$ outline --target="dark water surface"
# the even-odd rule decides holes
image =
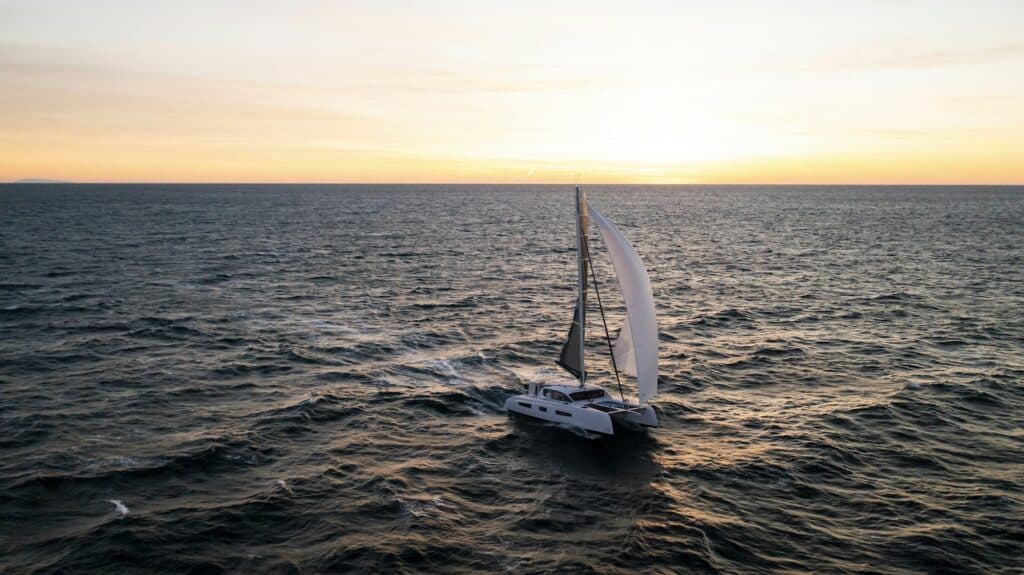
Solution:
[[[561,429],[510,419],[500,406],[520,383],[557,374],[553,362],[570,319],[575,271],[571,187],[407,186],[2,186],[0,195],[0,573],[422,572],[739,573],[1023,573],[1024,561],[1024,192],[1021,188],[769,187],[589,188],[591,201],[621,227],[649,266],[661,323],[660,430],[596,442]],[[598,379],[610,383],[599,338],[591,347]],[[611,283],[610,265],[595,235],[597,273]],[[609,282],[602,291],[617,326],[622,309]]]

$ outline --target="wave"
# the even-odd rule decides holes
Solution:
[[[261,447],[244,439],[210,439],[198,442],[192,449],[161,456],[117,456],[100,459],[90,459],[74,458],[81,462],[74,469],[62,472],[38,473],[11,482],[6,489],[12,498],[24,490],[50,490],[66,488],[71,485],[107,485],[152,480],[158,478],[180,477],[195,474],[202,475],[264,463],[273,453],[272,449]]]
[[[482,392],[475,390],[468,392],[452,390],[410,397],[402,400],[401,404],[406,407],[417,409],[424,409],[440,415],[464,417],[478,415],[482,413],[502,413],[504,400],[507,394],[504,390],[495,389]]]
[[[95,186],[36,194],[9,189],[0,195],[3,274],[0,291],[0,473],[0,571],[86,573],[138,569],[171,572],[558,572],[837,573],[858,571],[1008,573],[1020,562],[1020,477],[1024,322],[1017,311],[1024,292],[1017,238],[1024,208],[1019,191],[966,188],[595,188],[592,198],[625,226],[650,271],[660,323],[659,429],[598,439],[508,416],[502,404],[524,381],[568,378],[553,362],[564,341],[575,293],[570,193],[554,188],[302,186]],[[595,240],[593,264],[613,329],[624,313],[604,246]],[[588,340],[593,382],[615,390],[597,313]]]
[[[740,325],[746,327],[753,327],[754,319],[754,315],[735,308],[727,308],[715,312],[699,315],[689,320],[688,324],[694,326],[721,327]]]

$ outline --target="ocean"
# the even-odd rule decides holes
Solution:
[[[559,376],[555,360],[571,321],[575,275],[572,186],[0,185],[0,573],[731,573],[1024,574],[1024,187],[587,186],[591,202],[620,227],[649,267],[660,324],[659,429],[600,439],[508,416],[502,406],[524,383]],[[613,330],[623,315],[607,253],[594,233],[595,269]],[[591,323],[588,357],[591,380],[614,388],[600,329]]]

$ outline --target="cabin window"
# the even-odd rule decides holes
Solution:
[[[526,408],[530,408],[532,407],[530,403],[522,402],[518,402],[519,405]]]
[[[571,393],[570,396],[574,401],[593,400],[605,397],[605,392],[601,389],[592,389]]]
[[[566,395],[561,392],[548,389],[544,389],[544,396],[549,398],[553,400],[567,402],[570,400]]]
[[[559,410],[557,410],[554,412],[558,415],[562,416],[571,417],[571,413]]]
[[[543,412],[547,412],[548,411],[546,407],[540,406],[538,407],[539,411]]]

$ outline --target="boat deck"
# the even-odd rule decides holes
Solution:
[[[605,400],[588,404],[582,407],[592,409],[613,415],[623,413],[636,413],[642,411],[645,407],[624,404],[617,401],[611,401]]]

